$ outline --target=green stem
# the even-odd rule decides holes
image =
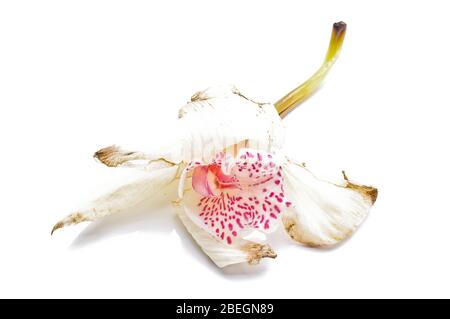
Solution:
[[[324,61],[321,67],[306,81],[275,103],[275,106],[281,118],[285,117],[288,113],[314,93],[320,85],[327,74],[337,59],[342,46],[346,31],[346,24],[343,22],[334,23],[331,37],[327,53]]]

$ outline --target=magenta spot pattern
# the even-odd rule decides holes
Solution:
[[[219,153],[211,163],[205,164],[198,162],[191,162],[186,169],[190,170],[203,169],[207,166],[210,177],[206,183],[215,183],[214,192],[209,196],[199,195],[195,215],[200,219],[203,226],[208,232],[220,240],[231,245],[237,236],[245,230],[256,229],[269,233],[277,223],[284,208],[291,206],[291,202],[287,201],[284,193],[282,167],[273,160],[274,156],[267,152],[252,150],[245,150],[235,159],[231,165],[223,153]],[[225,174],[222,169],[226,165],[230,166],[229,174]]]

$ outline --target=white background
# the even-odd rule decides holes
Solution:
[[[289,297],[450,297],[449,212],[449,135],[450,103],[449,92],[450,56],[448,6],[445,1],[227,1],[2,1],[0,5],[0,189],[0,297]],[[246,95],[256,100],[273,102],[311,75],[321,63],[328,44],[332,23],[343,19],[349,26],[341,56],[321,90],[285,119],[288,134],[287,149],[299,159],[315,167],[345,169],[353,180],[379,187],[379,198],[368,219],[351,239],[331,251],[302,248],[286,238],[274,238],[272,245],[278,253],[277,260],[265,260],[258,266],[217,269],[191,240],[169,207],[141,214],[116,216],[97,223],[80,225],[59,231],[50,237],[52,224],[88,200],[137,176],[131,170],[106,168],[92,159],[95,150],[111,144],[142,145],[165,141],[177,116],[177,111],[194,92],[214,84],[233,83]]]

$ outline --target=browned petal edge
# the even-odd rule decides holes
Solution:
[[[114,145],[113,145],[108,147],[100,149],[99,151],[95,152],[94,157],[95,158],[96,158],[104,164],[110,167],[115,167],[123,163],[127,159],[123,156],[128,156],[133,154],[135,152],[131,152],[123,154],[121,150],[118,146]]]
[[[199,91],[197,92],[191,96],[191,102],[194,102],[207,99],[203,94],[204,91]]]
[[[278,256],[277,255],[269,245],[263,244],[254,243],[250,243],[241,247],[241,250],[247,253],[248,255],[248,263],[253,265],[259,263],[260,259],[265,258],[275,258]]]
[[[283,218],[283,224],[286,231],[291,238],[295,241],[303,245],[314,248],[323,248],[332,246],[338,243],[344,239],[348,237],[354,232],[354,228],[347,230],[345,233],[344,231],[342,236],[337,236],[333,234],[327,234],[335,241],[325,242],[326,241],[320,242],[315,242],[302,235],[301,231],[298,230],[298,221],[294,216],[285,215]]]
[[[257,102],[249,98],[240,92],[237,88],[233,86],[230,91],[231,94],[234,94],[257,105],[260,106],[265,104],[269,104],[270,103],[258,102]],[[209,96],[205,95],[205,90],[203,91],[199,91],[192,95],[190,100],[193,102],[211,99],[214,96]],[[185,114],[181,114],[182,115],[178,117],[182,117]]]
[[[205,94],[211,87],[201,91],[197,91],[196,93],[191,96],[191,102],[201,101],[202,100],[207,100],[214,97],[215,96],[210,96],[206,94]],[[230,89],[230,93],[233,94],[241,95],[241,94],[237,88],[233,86],[231,86]]]
[[[201,100],[201,94],[202,92],[200,91],[198,92],[197,92],[191,96],[191,102],[195,102],[196,101]]]
[[[286,231],[289,236],[295,241],[302,244],[312,247],[322,247],[323,245],[309,241],[297,230],[297,222],[295,218],[291,216],[287,215],[283,216],[283,224]]]
[[[286,215],[284,216],[283,217],[283,224],[287,233],[293,240],[298,242],[302,242],[301,234],[297,231],[296,227],[297,223],[295,219],[293,217]]]
[[[349,180],[345,172],[346,171],[342,171],[343,176],[346,182],[346,188],[352,189],[353,190],[359,193],[363,196],[371,201],[372,205],[375,203],[378,195],[378,189],[374,187],[370,186],[361,185],[353,183]]]
[[[55,224],[53,228],[52,227],[51,236],[54,232],[54,231],[67,225],[77,224],[86,221],[90,219],[85,215],[82,214],[78,212],[70,215],[62,221],[59,222]]]

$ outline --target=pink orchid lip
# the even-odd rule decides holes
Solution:
[[[239,188],[239,184],[235,177],[236,176],[225,174],[219,165],[215,164],[208,166],[209,170],[216,178],[215,182],[216,182],[219,189],[230,188]]]
[[[220,166],[216,164],[212,164],[208,165],[203,165],[195,168],[193,172],[192,181],[192,185],[194,190],[201,195],[206,197],[210,197],[218,195],[218,192],[215,190],[226,189],[239,188],[239,185],[235,178],[231,175],[226,175],[222,170]]]
[[[255,230],[267,233],[275,230],[283,210],[291,205],[284,193],[282,168],[277,162],[272,153],[250,149],[246,149],[233,159],[226,157],[220,152],[213,161],[203,164],[196,161],[187,167],[193,170],[192,181],[196,205],[195,212],[191,217],[203,228],[219,240],[231,245],[247,231]]]
[[[193,188],[195,191],[203,196],[208,197],[214,196],[214,194],[211,189],[208,182],[208,175],[209,169],[208,165],[203,165],[205,166],[200,166],[195,168],[193,172],[192,179],[192,184]]]

